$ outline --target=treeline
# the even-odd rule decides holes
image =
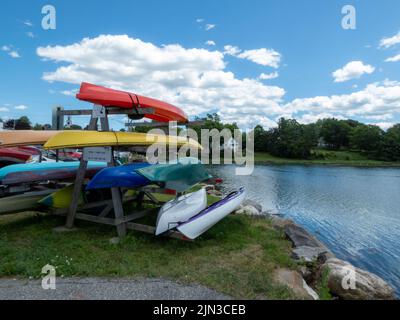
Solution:
[[[379,127],[374,125],[367,125],[354,120],[340,120],[332,118],[324,119],[311,124],[300,124],[294,119],[289,119],[281,118],[278,123],[278,127],[265,130],[260,126],[256,126],[254,130],[255,136],[255,151],[259,151],[268,152],[276,156],[290,158],[309,159],[315,156],[312,151],[317,147],[332,150],[349,150],[361,152],[372,159],[390,161],[400,161],[400,124],[397,124],[385,131]]]

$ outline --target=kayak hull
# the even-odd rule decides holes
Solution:
[[[187,122],[189,117],[179,108],[171,104],[155,99],[124,91],[116,90],[88,83],[82,82],[79,93],[76,95],[77,99],[108,107],[117,107],[127,109],[132,109],[151,108],[154,110],[154,114],[145,114],[144,117],[157,121],[164,122],[174,121],[181,122]]]
[[[0,131],[0,147],[11,147],[31,145],[42,145],[48,141],[51,137],[58,133],[57,131],[33,130],[14,130],[10,131]]]
[[[205,209],[195,216],[184,222],[177,227],[177,230],[185,236],[190,239],[194,239],[201,235],[221,220],[232,212],[244,201],[246,193],[243,187],[237,191],[229,195],[223,199],[217,202]]]
[[[165,188],[175,190],[178,192],[183,192],[200,182],[210,179],[212,176],[205,170],[204,166],[200,163],[179,163],[174,164],[160,164],[136,170],[140,174],[149,180],[155,182],[161,182],[165,184]]]
[[[103,169],[94,176],[89,183],[86,188],[86,190],[94,189],[113,188],[117,187],[132,188],[142,187],[151,183],[148,179],[138,174],[135,170],[137,169],[144,168],[151,165],[147,163],[134,163],[132,164],[124,165],[116,167],[112,167]]]
[[[182,196],[170,201],[163,205],[158,214],[155,235],[159,235],[177,227],[181,223],[186,221],[200,212],[206,208],[207,204],[207,196],[205,188],[202,188],[201,190]]]
[[[15,164],[0,169],[0,180],[2,185],[11,185],[51,180],[61,180],[73,178],[75,177],[80,164],[80,162],[47,162],[49,163],[41,162],[43,163]],[[105,167],[107,164],[100,162],[90,162],[88,164],[88,168],[86,174],[87,177],[91,177],[98,171]]]

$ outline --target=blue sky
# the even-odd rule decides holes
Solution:
[[[290,1],[182,1],[18,1],[5,0],[0,13],[0,118],[12,118],[27,114],[33,122],[47,123],[51,122],[51,107],[62,104],[65,108],[91,107],[86,103],[77,101],[72,94],[81,81],[90,81],[166,100],[181,107],[192,117],[210,111],[218,111],[224,121],[237,122],[244,129],[259,123],[271,127],[280,116],[293,117],[305,123],[327,116],[358,119],[364,122],[380,124],[384,129],[400,120],[400,58],[396,58],[400,53],[400,2],[396,0],[370,1]],[[56,8],[56,30],[44,30],[41,26],[42,17],[41,8],[49,3]],[[342,6],[352,4],[356,10],[356,30],[342,29]],[[123,126],[123,118],[114,118],[112,124],[115,129]],[[88,120],[73,118],[74,122],[81,124]]]

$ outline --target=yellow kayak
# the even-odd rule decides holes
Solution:
[[[44,146],[44,148],[49,149],[77,148],[99,146],[149,146],[156,143],[170,145],[176,145],[179,147],[186,145],[188,147],[199,149],[203,148],[197,141],[183,137],[172,136],[141,133],[125,132],[109,132],[87,131],[61,131],[49,139]]]

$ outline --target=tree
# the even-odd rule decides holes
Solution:
[[[270,130],[268,135],[269,135],[271,143],[269,147],[270,151],[273,155],[290,158],[298,158],[305,159],[310,157],[312,148],[314,145],[314,141],[310,137],[311,130],[305,126],[300,124],[294,119],[289,119],[281,118],[278,123],[278,127]]]
[[[23,116],[16,120],[14,128],[16,129],[14,130],[28,130],[32,129],[30,120],[29,119],[27,116]]]
[[[263,128],[261,125],[257,125],[254,129],[254,151],[259,152],[267,151],[268,150],[267,141],[267,133]]]
[[[389,128],[384,136],[382,146],[381,157],[383,160],[396,161],[400,161],[400,124],[397,124],[390,128]]]
[[[317,123],[320,132],[320,136],[324,139],[325,144],[331,149],[337,150],[341,148],[341,147],[345,147],[349,146],[349,136],[352,128],[347,122],[342,120],[338,120],[334,118],[326,118],[328,119],[319,120]]]
[[[36,131],[43,130],[43,126],[41,124],[37,123],[36,123],[33,128],[33,130],[38,130]]]
[[[354,128],[351,133],[350,139],[350,143],[351,147],[362,151],[366,151],[370,153],[378,153],[381,149],[384,135],[384,131],[377,126],[373,125],[361,125]]]

